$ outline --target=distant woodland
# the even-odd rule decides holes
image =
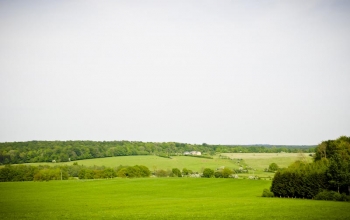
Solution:
[[[174,142],[165,142],[161,143],[153,142],[125,141],[38,141],[29,141],[27,142],[10,142],[0,143],[0,165],[42,162],[64,162],[95,158],[99,158],[119,156],[140,155],[156,155],[165,156],[180,155],[186,151],[199,151],[206,155],[213,155],[216,153],[267,153],[290,152],[294,153],[299,152],[314,152],[316,146],[291,146],[253,145],[241,146],[219,145],[211,145],[204,143],[200,145]]]

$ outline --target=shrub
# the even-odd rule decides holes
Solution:
[[[232,174],[233,174],[232,170],[226,167],[222,170],[222,176],[223,178],[227,178]]]
[[[146,177],[150,176],[151,173],[147,167],[140,165],[137,165],[133,166],[129,166],[120,168],[117,172],[117,176],[120,177],[127,177],[131,178],[140,177]]]
[[[183,176],[187,176],[194,173],[192,172],[194,171],[190,170],[186,169],[188,168],[183,168],[182,173]]]
[[[215,178],[222,178],[223,176],[222,177],[222,172],[216,171],[214,174]]]
[[[341,200],[339,201],[350,201],[350,196],[348,196],[344,193],[342,193],[341,196]]]
[[[264,189],[263,192],[262,197],[274,197],[274,193],[268,190],[269,189]]]
[[[316,195],[314,199],[319,200],[343,201],[350,201],[350,196],[348,196],[344,193],[341,194],[337,192],[325,190]]]
[[[160,170],[155,171],[155,176],[160,177],[167,177],[168,176],[168,172],[164,170],[160,169]]]
[[[209,168],[205,168],[203,171],[203,175],[202,176],[206,178],[210,178],[214,176],[214,170],[213,170]]]
[[[172,176],[177,177],[182,177],[181,171],[177,168],[173,168],[172,171]]]
[[[278,166],[276,163],[271,163],[269,166],[268,171],[273,172],[277,171],[279,167]]]

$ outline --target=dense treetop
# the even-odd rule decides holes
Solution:
[[[313,163],[307,163],[303,160],[297,161],[291,165],[286,169],[280,169],[275,175],[272,183],[271,190],[276,196],[288,197],[311,198],[315,198],[318,194],[322,193],[326,190],[349,195],[350,191],[350,164],[349,160],[350,156],[350,137],[342,136],[335,140],[330,140],[324,141],[316,147],[316,151]]]

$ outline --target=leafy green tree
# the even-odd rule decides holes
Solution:
[[[330,164],[327,171],[327,176],[329,179],[329,183],[336,188],[338,193],[340,192],[340,187],[350,188],[350,174],[349,165],[348,161],[344,160],[341,159],[339,155],[335,155],[330,159]]]
[[[273,172],[277,171],[279,167],[278,166],[276,163],[271,163],[269,166],[268,170],[271,172]]]
[[[137,177],[149,177],[151,174],[151,172],[148,167],[141,165],[136,165],[133,167],[138,168],[139,172],[139,176]]]
[[[156,176],[159,177],[167,177],[168,176],[168,172],[164,170],[160,169],[161,170],[156,170],[155,173]]]
[[[86,168],[85,173],[84,179],[94,179],[94,171],[91,169],[87,169]]]
[[[214,174],[215,178],[222,178],[223,176],[221,171],[215,171]]]
[[[271,190],[276,196],[287,197],[309,198],[309,199],[313,198],[324,189],[330,189],[331,186],[329,180],[333,179],[326,175],[326,172],[329,172],[330,163],[328,159],[324,158],[323,159],[316,161],[312,163],[306,163],[301,161],[297,161],[291,165],[286,169],[281,169],[277,171],[275,175],[271,186]],[[333,185],[334,188],[337,185]]]
[[[172,174],[177,177],[182,177],[181,171],[177,168],[173,168],[172,170]]]
[[[184,175],[188,175],[189,174],[189,170],[187,168],[183,168],[182,173]]]
[[[121,169],[117,171],[117,176],[119,177],[126,178],[128,176],[127,169],[128,168],[123,167],[125,168],[121,168]]]
[[[86,169],[84,168],[82,169],[80,169],[78,174],[78,178],[81,179],[85,179],[85,173]]]
[[[222,170],[222,177],[224,178],[228,178],[232,173],[233,175],[233,171],[230,169],[226,167]]]
[[[203,171],[203,177],[208,178],[210,178],[214,176],[214,170],[213,170],[209,168],[205,168]]]

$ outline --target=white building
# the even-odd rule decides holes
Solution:
[[[197,151],[192,151],[190,152],[186,151],[186,153],[185,151],[183,155],[187,155],[200,156],[201,154],[201,152]]]

